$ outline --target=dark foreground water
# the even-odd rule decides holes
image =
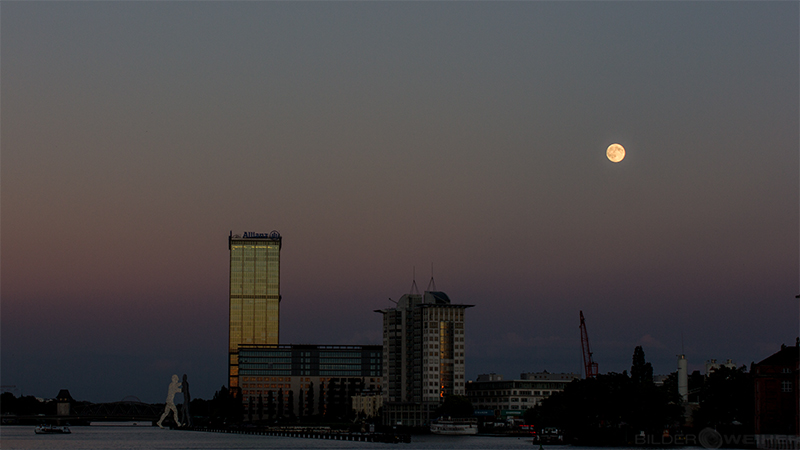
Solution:
[[[413,435],[411,444],[392,444],[247,435],[171,430],[164,430],[156,427],[100,426],[71,427],[72,433],[67,435],[35,435],[33,426],[0,426],[0,450],[52,449],[77,450],[148,450],[153,449],[188,450],[269,449],[356,449],[360,450],[373,449],[411,450],[428,449],[529,449],[538,450],[530,438],[467,436]],[[544,446],[544,450],[609,450],[589,447]],[[647,447],[632,447],[636,450],[643,450]]]
[[[84,449],[133,450],[158,449],[201,450],[224,449],[356,449],[363,450],[377,448],[403,450],[432,449],[533,449],[532,439],[496,437],[466,436],[441,436],[431,435],[413,436],[410,444],[391,444],[295,438],[212,433],[172,430],[165,430],[155,427],[120,427],[98,426],[71,427],[72,433],[67,435],[35,435],[33,426],[1,426],[0,431],[0,450],[31,449],[58,449],[71,450]]]

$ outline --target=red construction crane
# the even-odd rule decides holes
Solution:
[[[589,344],[589,340],[584,317],[582,311],[580,311],[580,320],[581,340],[583,355],[583,360],[585,368],[585,375],[587,379],[595,377],[598,373],[598,364],[592,360],[592,353]]]

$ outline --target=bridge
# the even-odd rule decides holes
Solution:
[[[144,403],[134,396],[129,396],[118,402],[89,404],[85,405],[76,405],[67,417],[71,418],[74,417],[79,420],[94,421],[157,421],[164,410],[164,404],[150,404]]]
[[[17,416],[3,415],[3,423],[69,423],[74,424],[105,421],[110,422],[157,422],[164,410],[164,404],[149,404],[141,402],[137,397],[129,396],[118,402],[104,403],[76,404],[72,406],[69,415],[21,415]]]

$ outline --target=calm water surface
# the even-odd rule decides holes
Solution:
[[[88,449],[130,450],[149,449],[190,449],[194,450],[229,449],[364,449],[380,448],[402,450],[433,449],[532,449],[533,445],[530,439],[470,436],[437,436],[433,435],[413,436],[411,444],[391,444],[295,438],[263,436],[239,435],[171,430],[163,430],[156,427],[119,427],[97,426],[71,427],[72,434],[66,435],[35,435],[33,426],[1,426],[0,431],[0,448],[4,450],[21,449],[63,449],[67,450]]]
[[[0,426],[0,450],[52,449],[77,450],[96,450],[100,449],[117,450],[173,449],[178,450],[279,449],[356,449],[361,450],[374,449],[416,450],[423,449],[517,449],[538,450],[538,446],[533,446],[530,438],[510,438],[502,437],[414,435],[410,444],[391,444],[245,435],[169,430],[152,427],[95,426],[71,427],[72,435],[35,435],[33,426]],[[589,447],[544,446],[545,450],[609,450]],[[635,450],[642,450],[646,447],[635,447]]]

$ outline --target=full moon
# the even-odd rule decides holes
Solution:
[[[623,146],[616,143],[612,143],[607,149],[606,155],[611,162],[617,163],[623,160],[625,156],[625,150]]]

